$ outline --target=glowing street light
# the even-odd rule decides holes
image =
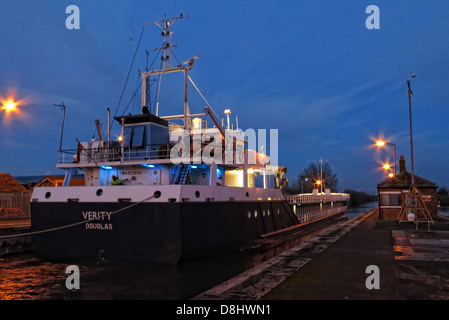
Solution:
[[[387,163],[385,165],[384,163],[382,167],[384,168],[382,169],[389,170],[391,167],[391,165]]]
[[[376,146],[380,147],[385,146],[385,141],[381,140],[377,140],[379,141],[376,141]]]
[[[378,147],[384,147],[386,145],[392,145],[394,149],[394,175],[396,175],[396,147],[394,143],[390,143],[380,139],[376,141],[375,145]],[[385,170],[385,167],[384,168]]]
[[[5,110],[6,114],[7,113],[13,112],[18,110],[17,109],[18,103],[13,101],[13,100],[10,99],[6,101],[2,101],[3,105],[0,109],[1,110]]]
[[[320,192],[322,192],[322,180],[319,180],[319,179],[315,181],[316,186],[317,184],[317,189],[320,189]]]

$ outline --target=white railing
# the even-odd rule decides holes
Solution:
[[[347,207],[346,206],[342,206],[342,207],[331,208],[322,210],[314,210],[314,211],[297,214],[298,220],[299,218],[300,223],[303,223],[315,220],[339,213],[341,213],[345,212]]]
[[[120,147],[116,147],[108,148],[110,147],[90,148],[82,148],[79,150],[64,150],[59,153],[57,162],[58,164],[87,163],[93,163],[97,164],[122,161],[140,161],[162,159],[169,159],[170,155],[170,150],[169,145],[164,145],[157,148],[149,146],[144,148],[139,149]]]
[[[294,204],[319,203],[326,202],[345,201],[349,200],[350,195],[349,194],[341,193],[332,193],[328,194],[307,194],[289,195],[285,196],[290,204]]]

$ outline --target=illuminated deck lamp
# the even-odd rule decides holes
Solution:
[[[193,129],[198,130],[202,129],[201,128],[201,122],[202,122],[201,118],[194,118],[193,120],[192,118]]]
[[[230,129],[230,120],[229,115],[231,114],[231,110],[230,109],[226,109],[224,112],[227,116],[227,128]]]

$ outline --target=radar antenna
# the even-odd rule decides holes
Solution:
[[[153,50],[162,50],[161,62],[162,64],[161,69],[164,70],[169,68],[173,68],[173,55],[172,48],[175,48],[177,45],[173,43],[173,35],[174,31],[171,28],[175,21],[189,17],[182,14],[178,17],[165,19],[153,22],[148,23],[143,26],[154,24],[162,29],[163,45],[161,48],[156,48]]]

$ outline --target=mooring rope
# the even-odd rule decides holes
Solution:
[[[18,237],[27,236],[44,233],[56,231],[72,227],[86,223],[92,222],[93,221],[97,221],[97,219],[90,219],[82,221],[66,225],[52,228],[38,231],[24,233],[11,235],[1,236],[0,235],[0,239],[11,238]],[[138,202],[137,202],[125,207],[112,212],[108,215],[112,215],[126,210],[137,205],[150,199],[154,197],[154,195],[151,196],[146,198]]]

